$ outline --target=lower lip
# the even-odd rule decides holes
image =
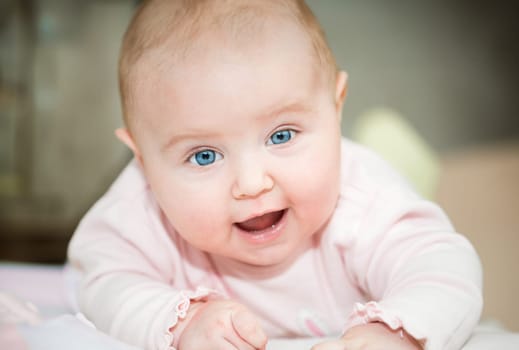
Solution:
[[[260,231],[252,232],[246,231],[241,229],[235,225],[234,226],[242,237],[246,240],[252,243],[257,244],[262,244],[273,241],[279,237],[286,226],[288,210],[285,209],[282,216],[278,222],[274,226]]]

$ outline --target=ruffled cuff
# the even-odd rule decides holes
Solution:
[[[348,329],[358,325],[365,324],[373,322],[381,322],[385,324],[394,331],[403,327],[402,321],[397,317],[386,310],[380,307],[378,303],[374,301],[370,301],[365,304],[357,303],[355,304],[354,309],[347,322],[347,325],[345,331]]]
[[[426,341],[422,335],[417,334],[416,330],[409,330],[401,319],[393,314],[392,312],[382,307],[376,301],[371,301],[364,304],[356,303],[352,313],[348,319],[343,334],[349,329],[355,326],[369,323],[378,322],[384,323],[386,326],[395,331],[400,331],[400,336],[404,338],[404,332],[414,338],[423,348]]]
[[[192,302],[205,301],[212,299],[223,298],[223,296],[218,292],[214,290],[203,287],[199,287],[194,291],[180,291],[174,308],[174,317],[172,325],[170,327],[172,338],[170,343],[172,346],[172,350],[176,349],[178,341],[182,332],[182,330],[173,333],[173,330],[179,321],[184,319],[187,315],[190,306]]]

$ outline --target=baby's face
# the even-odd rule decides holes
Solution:
[[[322,77],[323,73],[315,62],[310,45],[303,34],[289,28],[245,50],[236,50],[231,47],[207,48],[207,52],[159,73],[150,71],[142,74],[142,84],[137,90],[138,97],[133,111],[137,117],[133,137],[137,157],[141,160],[145,174],[160,205],[172,225],[185,240],[202,250],[249,264],[267,266],[284,262],[307,245],[311,236],[320,231],[332,214],[338,197],[340,152],[340,117],[344,79],[340,79],[336,91]]]

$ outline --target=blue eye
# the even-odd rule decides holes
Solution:
[[[288,130],[282,130],[278,131],[271,135],[268,144],[282,144],[287,142],[291,140],[295,133],[295,131],[286,129]]]
[[[204,150],[195,153],[189,158],[189,162],[201,166],[206,166],[211,164],[218,160],[222,159],[222,155],[212,150]]]

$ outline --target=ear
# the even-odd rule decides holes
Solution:
[[[335,100],[336,110],[340,118],[342,115],[342,110],[343,104],[347,94],[348,84],[348,76],[346,72],[344,71],[339,71],[337,74],[336,81]]]
[[[139,164],[142,165],[142,156],[128,129],[126,128],[119,128],[115,130],[115,133],[116,137],[132,151]]]

